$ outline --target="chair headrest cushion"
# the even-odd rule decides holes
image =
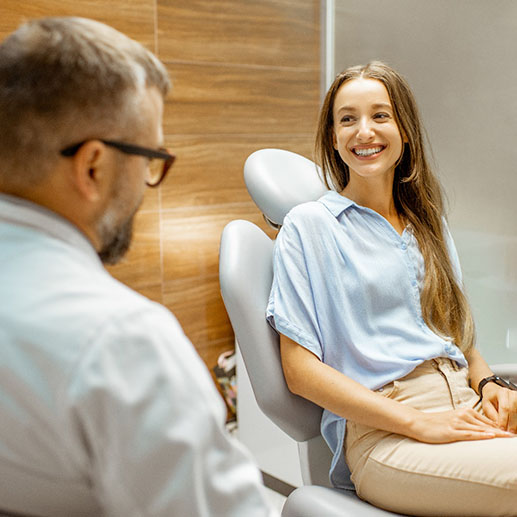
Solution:
[[[286,150],[276,149],[261,149],[251,154],[246,161],[244,167],[244,177],[249,194],[262,212],[271,222],[281,225],[286,214],[294,207],[302,203],[318,199],[328,190],[322,179],[320,170],[314,162],[300,155]]]

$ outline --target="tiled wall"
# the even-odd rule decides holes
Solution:
[[[226,222],[238,218],[248,219],[267,229],[245,189],[242,174],[243,163],[250,153],[261,147],[278,147],[288,149],[310,157],[319,102],[320,68],[320,0],[30,0],[3,0],[0,4],[0,37],[4,37],[26,18],[53,15],[87,16],[109,24],[141,42],[156,53],[167,66],[175,86],[166,104],[164,123],[165,142],[179,157],[165,183],[157,190],[149,189],[136,222],[134,243],[125,261],[110,269],[113,275],[147,296],[166,305],[173,311],[208,366],[212,367],[220,353],[233,347],[233,333],[220,296],[218,278],[218,251],[220,234]]]

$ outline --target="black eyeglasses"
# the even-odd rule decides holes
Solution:
[[[175,155],[171,154],[166,148],[153,149],[125,143],[117,141],[97,139],[106,145],[117,149],[126,154],[143,156],[149,158],[150,162],[148,166],[148,177],[145,183],[150,187],[156,187],[162,182],[173,163],[175,159]],[[78,151],[87,141],[83,141],[61,150],[60,154],[66,157],[74,156]]]

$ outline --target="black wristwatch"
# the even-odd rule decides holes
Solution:
[[[502,387],[513,390],[517,391],[517,385],[510,381],[502,378],[496,375],[492,375],[483,379],[479,382],[478,389],[478,393],[480,397],[478,402],[482,400],[483,396],[482,390],[487,383],[493,382]]]

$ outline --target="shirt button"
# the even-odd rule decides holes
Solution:
[[[404,241],[401,245],[401,249],[405,251],[407,249],[407,245]]]

